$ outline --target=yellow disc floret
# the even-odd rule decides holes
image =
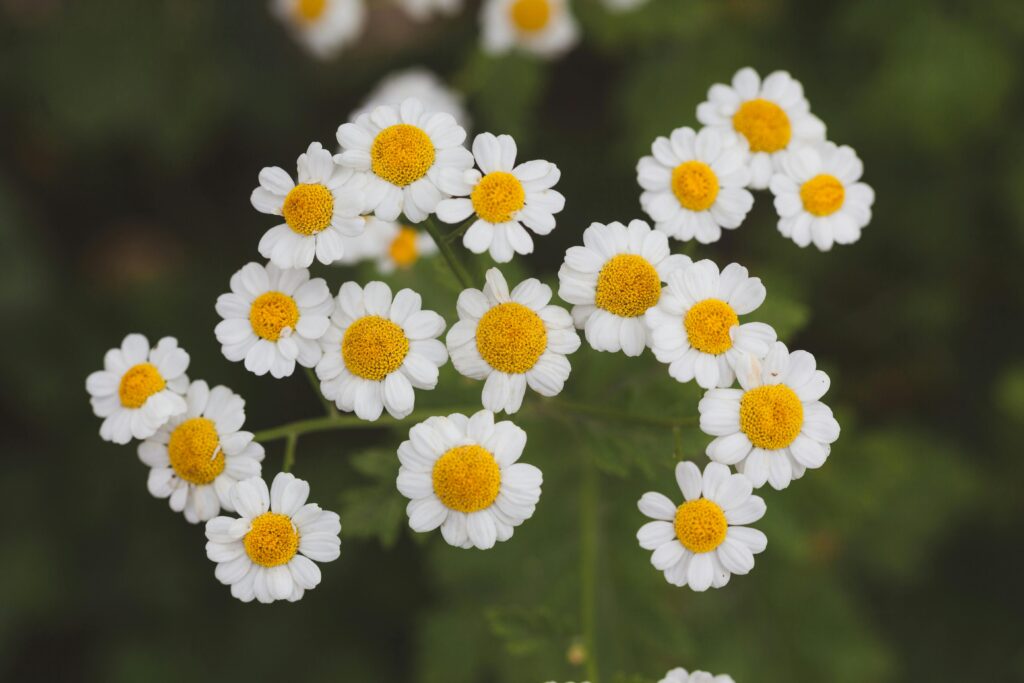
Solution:
[[[220,447],[218,434],[213,421],[207,418],[199,417],[186,420],[173,430],[169,438],[168,453],[171,466],[178,477],[192,484],[201,485],[209,484],[215,480],[225,468],[225,456]]]
[[[509,10],[512,23],[521,31],[529,33],[536,32],[547,26],[551,16],[551,9],[550,0],[513,0]]]
[[[502,171],[496,171],[483,176],[472,191],[471,200],[475,211],[480,218],[492,224],[497,224],[510,221],[516,213],[525,206],[525,191],[521,183],[513,174]]]
[[[599,274],[595,294],[595,303],[599,307],[621,317],[636,317],[641,315],[658,302],[661,292],[661,282],[657,271],[645,258],[634,254],[620,254],[607,261]]]
[[[266,567],[275,567],[286,563],[296,554],[299,543],[299,533],[288,516],[272,512],[266,512],[252,519],[250,531],[243,537],[243,544],[248,557],[256,564]]]
[[[444,453],[435,463],[432,472],[433,490],[442,503],[450,509],[466,513],[475,512],[489,507],[496,499],[500,491],[501,475],[500,469],[492,454],[480,445],[465,445],[453,448]]]
[[[800,433],[803,424],[804,414],[803,404],[794,391],[784,384],[761,386],[744,393],[740,405],[740,427],[755,447],[767,450],[777,450],[790,445]]]
[[[526,306],[512,301],[494,306],[482,316],[476,330],[476,344],[481,357],[493,368],[502,372],[513,374],[522,374],[534,366],[547,347],[547,337],[545,325],[538,314]]]
[[[403,268],[410,268],[417,260],[419,255],[417,242],[418,232],[413,228],[402,226],[398,233],[389,246],[389,256],[396,266]]]
[[[842,207],[845,197],[845,189],[842,183],[834,176],[827,174],[820,174],[807,181],[801,186],[800,195],[803,205],[806,211],[816,216],[827,216],[837,211]]]
[[[733,116],[733,128],[745,137],[752,152],[775,152],[787,147],[792,135],[791,123],[788,116],[780,106],[768,100],[759,98],[744,102]]]
[[[285,329],[294,329],[299,319],[299,310],[295,301],[292,297],[276,291],[270,291],[262,294],[253,301],[250,308],[249,318],[252,329],[259,337],[271,341],[277,341]]]
[[[435,148],[429,136],[419,127],[408,124],[396,124],[383,129],[376,135],[370,150],[372,170],[377,176],[399,187],[403,187],[423,177],[435,162]]]
[[[286,196],[282,209],[283,216],[288,226],[296,233],[308,236],[317,234],[329,227],[333,218],[334,204],[334,197],[330,190],[322,184],[297,184]]]
[[[122,377],[119,386],[119,395],[122,406],[127,408],[136,409],[144,405],[147,399],[165,388],[166,382],[155,366],[149,362],[138,364],[128,369]]]
[[[719,299],[709,298],[696,303],[687,312],[684,318],[684,324],[690,345],[699,351],[710,354],[718,355],[732,348],[731,329],[738,324],[738,317],[734,309],[727,303]]]
[[[674,525],[677,538],[684,547],[695,553],[705,553],[714,550],[725,540],[728,526],[724,512],[718,504],[705,498],[685,502],[677,508]]]
[[[293,10],[297,19],[303,22],[310,23],[315,21],[323,15],[327,7],[327,0],[297,0]]]
[[[379,381],[400,368],[409,350],[409,341],[401,327],[390,320],[377,316],[365,316],[356,320],[347,328],[342,341],[342,356],[347,368],[352,374],[368,380]]]
[[[692,211],[705,211],[713,205],[719,192],[719,182],[717,176],[708,164],[698,161],[688,161],[681,164],[674,169],[672,175],[672,190],[678,200],[683,207]]]

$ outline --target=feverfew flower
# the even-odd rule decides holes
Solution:
[[[357,38],[365,22],[366,11],[364,0],[272,0],[272,11],[290,30],[297,40],[314,56],[321,59],[329,59]]]
[[[469,127],[469,116],[464,107],[462,95],[450,88],[434,73],[423,67],[412,67],[391,74],[382,79],[364,101],[361,107],[351,115],[350,120],[354,121],[359,115],[371,113],[377,106],[384,105],[399,106],[405,99],[412,98],[418,99],[428,111],[449,113],[454,117],[457,123],[465,129]],[[411,3],[461,4],[461,0],[406,0]]]
[[[435,254],[439,248],[428,233],[411,226],[389,221],[383,221],[370,215],[367,221],[367,226],[363,235],[352,239],[361,242],[355,249],[361,260],[373,260],[381,273],[389,274],[397,270],[407,270],[411,268],[423,258]]]
[[[669,671],[658,683],[734,683],[733,677],[726,675],[713,675],[707,672],[701,671],[694,671],[690,673],[684,668],[679,667]]]
[[[558,57],[573,47],[579,39],[578,25],[570,10],[568,0],[485,0],[481,10],[482,40],[484,51],[490,54],[503,54],[515,48],[549,59]]]

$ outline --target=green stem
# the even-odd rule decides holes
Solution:
[[[294,464],[295,460],[298,437],[297,433],[288,434],[285,449],[284,458],[283,460],[282,471],[286,472],[290,472]]]
[[[599,492],[598,472],[588,453],[584,453],[580,505],[580,558],[581,618],[586,670],[589,683],[599,683],[598,650],[596,642],[597,605],[598,525],[598,511]]]
[[[294,437],[317,432],[337,430],[387,428],[408,423],[421,421],[433,415],[448,414],[459,412],[472,414],[477,411],[477,407],[456,406],[458,407],[426,408],[416,411],[401,420],[384,414],[374,422],[367,421],[350,414],[327,416],[300,420],[264,430],[255,433],[254,440],[258,442],[265,442]]]
[[[434,241],[456,278],[464,288],[473,288],[473,279],[455,252],[450,243],[446,241],[437,224],[433,218],[429,217],[424,221],[423,225]]]
[[[334,403],[326,398],[320,389],[318,380],[313,370],[309,368],[304,368],[305,374],[314,392],[322,404],[324,408],[326,415],[331,416],[338,416],[338,411]]]
[[[449,243],[454,243],[459,237],[465,233],[468,229],[476,220],[475,214],[463,223],[455,230],[447,234],[444,238],[445,241]]]

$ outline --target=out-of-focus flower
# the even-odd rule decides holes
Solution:
[[[298,42],[317,58],[324,59],[332,58],[358,37],[365,23],[366,11],[364,0],[272,0],[271,5],[272,13],[287,26]]]
[[[575,45],[579,37],[579,29],[575,18],[572,14],[567,0],[485,0],[481,10],[482,38],[483,49],[490,54],[502,54],[516,48],[538,56],[551,59],[562,55]]]

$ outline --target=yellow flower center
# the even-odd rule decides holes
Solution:
[[[728,526],[724,512],[720,506],[711,500],[702,498],[685,502],[678,507],[674,523],[676,535],[681,544],[693,553],[705,553],[714,550],[725,540]]]
[[[320,184],[298,184],[289,192],[285,199],[282,209],[283,216],[288,226],[296,233],[308,236],[317,234],[330,226],[333,217],[334,203],[334,197],[328,188]]]
[[[297,0],[293,10],[297,19],[304,22],[314,22],[322,16],[327,7],[327,0]]]
[[[690,345],[699,351],[717,356],[733,347],[730,332],[731,328],[739,323],[738,317],[734,309],[727,303],[718,299],[711,298],[696,303],[685,313],[684,324]]]
[[[599,273],[595,295],[595,303],[599,307],[621,317],[638,317],[658,302],[661,292],[661,284],[659,275],[653,266],[641,256],[632,254],[620,254],[607,261]]]
[[[789,117],[781,107],[770,101],[758,98],[743,103],[733,117],[733,128],[745,137],[752,152],[775,152],[786,147],[791,139],[792,132]]]
[[[271,341],[277,341],[285,328],[294,330],[299,318],[299,311],[296,303],[292,297],[276,291],[270,291],[262,294],[253,301],[250,310],[249,318],[252,329],[259,337]]]
[[[521,32],[535,32],[541,30],[548,24],[551,14],[551,8],[549,0],[514,0],[510,8],[510,15],[512,22]]]
[[[794,391],[785,384],[761,386],[744,393],[740,405],[740,427],[755,447],[767,450],[775,450],[783,448],[791,444],[799,434],[803,424],[804,414],[803,404]]]
[[[435,148],[429,136],[419,127],[408,124],[397,124],[388,127],[379,132],[373,142],[370,150],[372,169],[376,175],[397,186],[403,187],[423,177],[435,162]]]
[[[496,224],[510,221],[513,217],[525,204],[525,191],[520,181],[511,173],[500,171],[496,171],[483,176],[471,193],[471,199],[474,209],[478,216],[489,223]]]
[[[542,320],[533,310],[519,303],[510,302],[497,305],[486,312],[481,318],[476,331],[476,344],[481,357],[493,368],[502,372],[513,374],[521,374],[532,368],[545,350],[547,346],[547,338],[546,329]]]
[[[500,491],[501,475],[500,469],[492,454],[480,445],[465,445],[450,449],[435,462],[432,473],[433,488],[435,493],[444,505],[450,509],[466,513],[475,512],[489,507],[496,499]]]
[[[299,533],[288,516],[272,512],[266,512],[252,519],[250,531],[243,537],[243,544],[248,557],[256,564],[266,567],[275,567],[286,563],[296,554],[299,543]]]
[[[845,189],[841,182],[833,176],[828,174],[819,174],[801,185],[800,194],[805,210],[816,216],[827,216],[837,211],[842,207],[845,196]]]
[[[414,229],[403,225],[389,247],[389,256],[396,266],[403,268],[411,267],[418,259],[418,249],[417,244],[418,232]]]
[[[716,175],[708,164],[698,161],[687,161],[676,167],[672,174],[672,188],[673,192],[682,206],[692,211],[704,211],[710,208],[714,203],[719,191],[719,182]]]
[[[215,480],[225,468],[225,457],[220,447],[219,438],[214,424],[210,419],[198,417],[187,420],[172,431],[168,445],[168,451],[170,463],[178,477],[192,484],[201,485],[209,484]]]
[[[140,408],[149,397],[165,388],[166,382],[155,366],[147,362],[138,364],[132,367],[122,376],[119,386],[119,395],[122,406],[133,409]]]
[[[402,328],[393,322],[378,316],[365,316],[356,320],[347,328],[342,341],[342,355],[346,366],[351,373],[362,378],[375,381],[383,380],[386,376],[399,369],[408,352],[410,344]]]

